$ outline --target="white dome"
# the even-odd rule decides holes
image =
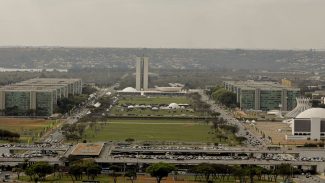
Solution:
[[[172,104],[169,104],[168,108],[175,109],[177,109],[181,107],[179,105],[175,103],[170,103]]]
[[[125,88],[121,91],[126,92],[137,92],[137,90],[136,89],[131,87],[126,87],[128,88]]]
[[[310,108],[312,109],[308,109],[304,111],[298,115],[297,116],[296,118],[321,118],[325,119],[325,109],[323,108]]]

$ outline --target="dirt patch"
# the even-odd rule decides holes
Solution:
[[[41,119],[29,119],[13,118],[0,118],[0,125],[3,126],[17,126],[15,127],[27,126],[34,127],[43,126],[44,124],[47,120]]]
[[[269,121],[271,122],[256,122],[256,125],[254,126],[246,125],[247,127],[253,131],[253,132],[262,136],[262,133],[264,133],[266,137],[269,136],[272,138],[272,143],[276,145],[280,144],[284,144],[297,145],[303,144],[308,141],[300,140],[287,140],[285,139],[285,135],[290,135],[291,133],[291,128],[288,124],[280,122],[273,122]]]

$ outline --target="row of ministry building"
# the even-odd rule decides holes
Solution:
[[[48,78],[36,78],[17,83],[0,87],[0,115],[7,116],[50,116],[53,114],[54,108],[57,104],[58,100],[62,98],[66,98],[73,95],[82,94],[82,80],[78,79],[70,79]]]
[[[275,82],[260,82],[250,81],[225,81],[223,84],[225,89],[232,92],[236,94],[237,98],[237,102],[240,106],[241,109],[246,110],[258,110],[267,111],[276,109],[280,109],[283,111],[289,111],[296,107],[296,98],[300,96],[300,88],[295,88]]]

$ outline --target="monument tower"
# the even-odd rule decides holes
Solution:
[[[139,91],[143,91],[148,90],[148,67],[149,61],[148,57],[141,56],[143,57],[137,57],[136,62],[136,89]]]

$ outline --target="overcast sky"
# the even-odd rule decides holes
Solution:
[[[90,47],[131,47],[194,48],[235,48],[288,49],[308,49],[312,48],[325,49],[325,0],[0,0],[0,46],[67,46]]]

